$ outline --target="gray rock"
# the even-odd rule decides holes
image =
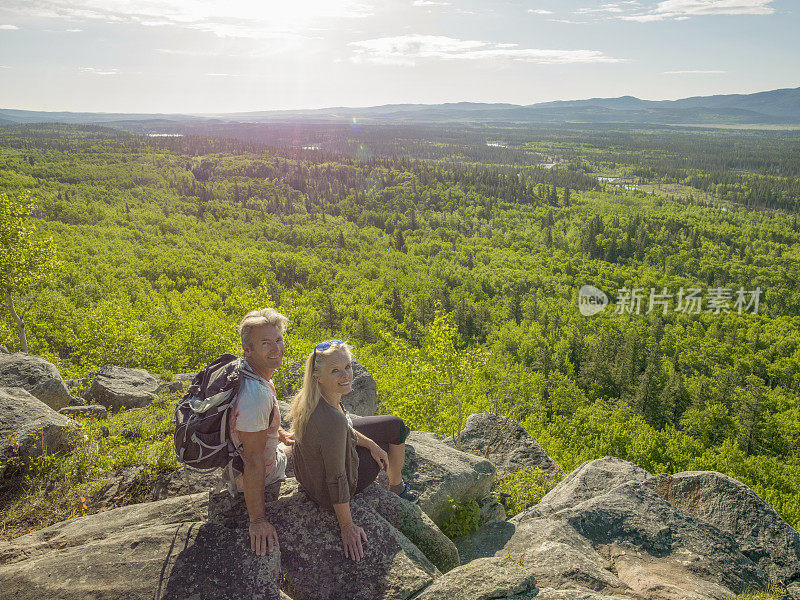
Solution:
[[[685,472],[671,476],[664,474],[656,476],[647,483],[661,497],[674,506],[730,534],[735,538],[744,554],[763,569],[780,584],[800,579],[800,534],[781,518],[769,505],[747,486],[733,478],[717,472],[707,471],[703,472]]]
[[[394,493],[387,490],[376,482],[362,492],[366,501],[385,519],[395,528],[401,532],[442,572],[447,572],[461,564],[456,546],[417,505],[402,500]]]
[[[203,492],[207,493],[221,482],[222,469],[215,469],[210,472],[199,472],[182,467],[176,470],[158,477],[151,486],[150,497],[154,500],[161,500],[167,498],[181,496]]]
[[[0,577],[4,595],[21,600],[102,598],[106,600],[179,600],[237,597],[270,600],[279,598],[278,588],[280,555],[279,550],[261,559],[251,552],[247,530],[238,531],[200,522],[207,504],[207,494],[199,494],[151,503],[126,507],[63,522],[0,545]]]
[[[0,387],[0,474],[4,473],[9,462],[15,462],[22,465],[45,453],[52,453],[69,448],[73,441],[70,431],[79,427],[78,423],[58,413],[23,389],[18,387]]]
[[[489,496],[479,501],[480,519],[480,523],[481,525],[496,521],[505,521],[507,515],[504,507],[497,499],[492,496]]]
[[[420,493],[419,507],[439,526],[446,511],[445,507],[449,498],[462,502],[473,500],[480,501],[488,495],[493,481],[495,470],[493,465],[488,461],[467,453],[456,450],[443,442],[441,437],[433,433],[412,431],[406,441],[405,465],[403,471],[404,480]]]
[[[585,463],[563,481],[537,505],[510,520],[516,531],[498,554],[510,555],[522,560],[534,575],[539,589],[576,590],[602,595],[654,599],[722,600],[750,589],[761,589],[769,583],[769,575],[744,555],[732,537],[672,506],[650,488],[646,471],[618,459],[606,458]],[[541,597],[564,597],[550,593]]]
[[[608,456],[601,459],[585,462],[567,476],[553,489],[543,497],[541,503],[548,505],[555,510],[572,506],[601,494],[619,484],[629,481],[643,482],[652,477],[650,473],[634,464],[618,458]]]
[[[538,468],[550,474],[563,470],[551,459],[540,445],[516,422],[510,418],[490,413],[477,413],[469,416],[461,433],[461,449],[486,458],[494,464],[498,471],[515,472],[524,468]],[[456,448],[456,436],[450,436],[445,441]]]
[[[70,402],[71,396],[57,368],[51,363],[40,357],[20,352],[8,354],[0,354],[0,385],[6,387],[19,387],[24,389],[51,408],[57,410],[65,406]]]
[[[101,405],[90,405],[86,406],[68,406],[61,409],[58,412],[69,417],[78,416],[87,416],[99,419],[103,419],[107,417],[107,409]]]
[[[91,402],[107,406],[112,410],[117,410],[123,407],[128,408],[139,408],[151,404],[156,397],[159,382],[143,369],[130,369],[107,364],[97,372],[91,386],[84,394],[84,399]]]
[[[288,431],[291,425],[288,419],[290,413],[291,407],[289,403],[278,401],[279,410],[281,417],[281,426]]]
[[[367,537],[364,559],[357,563],[344,557],[337,520],[333,512],[321,509],[300,490],[296,480],[289,479],[282,486],[279,498],[266,504],[266,515],[269,522],[276,528],[281,548],[283,589],[293,600],[377,600],[407,599],[431,583],[439,572],[416,546],[404,535],[387,522],[373,507],[366,490],[351,500],[351,511],[354,522],[364,529]],[[209,507],[209,522],[235,528],[246,528],[248,523],[246,507],[242,493],[231,499],[224,494],[211,495]]]
[[[505,521],[495,521],[480,526],[472,535],[456,538],[454,542],[457,548],[462,565],[479,558],[491,557],[503,549],[516,530],[515,524]]]
[[[174,381],[164,382],[158,385],[156,392],[157,395],[167,394],[176,392],[181,391],[184,387],[184,383],[180,381],[172,380]]]
[[[418,596],[416,600],[452,600],[456,597],[460,600],[488,600],[509,597],[535,590],[535,579],[532,573],[516,560],[508,557],[479,558],[468,564],[457,568],[439,578]]]
[[[790,600],[800,600],[800,583],[794,583],[786,587],[786,593],[789,599]]]
[[[119,474],[108,479],[107,483],[92,497],[91,502],[93,506],[105,509],[119,507],[136,499],[131,497],[137,492],[137,476],[143,471],[144,467],[140,465],[126,467]],[[141,497],[146,494],[140,493]]]
[[[250,547],[250,537],[248,529],[229,529],[213,523],[204,523],[195,528],[190,525],[190,532],[183,548],[177,555],[164,589],[162,600],[181,600],[233,598],[244,598],[255,600],[278,600],[280,596],[279,587],[281,572],[281,553],[279,547],[274,547],[272,552],[263,557],[257,557]]]
[[[343,396],[341,400],[347,411],[359,416],[371,416],[376,413],[378,400],[376,383],[374,379],[367,369],[356,360],[352,359],[353,377],[352,391]]]

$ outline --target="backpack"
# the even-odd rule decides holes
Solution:
[[[179,461],[187,467],[197,470],[211,470],[218,467],[225,467],[231,459],[239,455],[242,448],[237,448],[230,438],[228,428],[230,410],[236,398],[242,377],[246,377],[241,370],[242,359],[230,353],[225,353],[217,358],[205,369],[196,375],[186,393],[176,407],[175,418],[174,447]],[[273,419],[270,413],[270,424]]]

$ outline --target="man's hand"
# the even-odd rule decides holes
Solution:
[[[265,519],[261,519],[250,523],[249,529],[251,545],[251,549],[259,556],[264,556],[267,552],[271,553],[278,542],[278,538],[275,528]]]
[[[352,522],[341,527],[341,535],[345,557],[348,557],[357,562],[363,558],[364,554],[362,543],[367,541],[366,535],[363,529]]]
[[[287,446],[292,446],[295,442],[294,433],[290,433],[285,430],[281,427],[278,427],[278,433],[279,441]]]
[[[388,466],[388,453],[379,446],[374,442],[369,448],[370,453],[373,458],[379,465],[382,470],[387,470]]]

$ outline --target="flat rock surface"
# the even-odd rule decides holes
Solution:
[[[51,363],[41,357],[21,352],[6,354],[0,353],[0,385],[6,387],[21,387],[52,409],[57,410],[68,405],[72,398],[57,368]]]
[[[202,520],[207,508],[207,494],[199,494],[157,502],[134,505],[62,522],[42,530],[0,544],[0,582],[5,596],[21,600],[102,598],[106,600],[145,600],[211,598],[203,593],[192,595],[202,589],[213,589],[214,582],[224,582],[249,597],[269,599],[278,598],[276,586],[272,595],[263,594],[263,588],[245,587],[245,574],[237,569],[246,567],[249,581],[262,582],[267,571],[277,576],[275,557],[263,559],[264,564],[254,564],[254,556],[242,536],[222,538],[224,532],[205,529]],[[228,540],[213,566],[186,560],[199,548],[217,548],[208,536],[219,541]]]

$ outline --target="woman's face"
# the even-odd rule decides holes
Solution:
[[[342,395],[351,391],[352,387],[353,374],[351,361],[347,353],[343,350],[339,350],[326,357],[317,370],[317,378],[323,394],[327,400],[336,400]]]

